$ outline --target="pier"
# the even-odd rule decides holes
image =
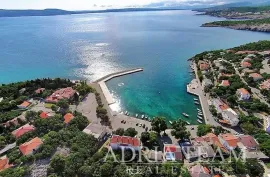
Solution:
[[[98,83],[108,103],[108,105],[114,104],[115,102],[115,101],[112,96],[107,86],[106,87],[106,82],[114,78],[119,77],[125,75],[132,74],[134,73],[143,71],[143,68],[138,68],[134,69],[128,70],[123,71],[110,74],[101,78],[94,82],[97,83]]]

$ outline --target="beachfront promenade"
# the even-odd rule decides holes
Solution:
[[[207,124],[214,125],[214,126],[218,126],[219,125],[214,119],[209,109],[209,106],[207,97],[203,91],[204,90],[200,83],[200,82],[197,75],[197,69],[196,64],[193,63],[192,68],[194,69],[196,77],[196,79],[193,79],[187,86],[187,92],[194,95],[198,96],[199,98],[203,113],[206,125]]]
[[[143,68],[135,68],[137,69],[132,69],[123,71],[110,74],[101,78],[94,82],[97,83],[98,83],[106,99],[108,104],[110,105],[115,103],[115,101],[112,96],[107,86],[106,87],[106,82],[114,78],[119,77],[121,76],[130,74],[143,71]]]

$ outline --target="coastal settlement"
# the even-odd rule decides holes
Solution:
[[[84,81],[73,81],[62,79],[40,79],[4,85],[0,86],[0,128],[1,132],[0,157],[0,176],[10,177],[17,176],[91,176],[137,176],[191,176],[263,176],[269,173],[270,139],[270,122],[269,111],[270,89],[269,85],[270,73],[269,67],[270,41],[261,41],[226,50],[204,52],[193,57],[191,66],[196,78],[187,85],[187,91],[198,96],[206,124],[194,125],[189,125],[184,121],[179,119],[168,125],[166,119],[158,116],[150,120],[146,120],[111,111],[106,90],[106,79],[119,75],[133,72],[130,70],[112,74],[92,83],[88,83]],[[119,159],[132,160],[132,163],[114,162],[113,156],[106,156],[111,149]],[[237,152],[237,158],[230,159],[232,151]],[[144,155],[143,163],[139,161],[140,154]],[[124,156],[121,152],[122,149],[126,150]],[[133,151],[136,158],[132,158]]]

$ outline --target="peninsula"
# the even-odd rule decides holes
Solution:
[[[233,29],[238,30],[247,30],[251,31],[268,32],[270,31],[270,6],[264,6],[262,7],[241,7],[229,8],[225,10],[216,10],[218,11],[213,10],[205,11],[204,15],[208,15],[217,17],[221,17],[226,18],[231,20],[217,21],[203,24],[202,27],[224,27]],[[237,20],[232,20],[233,19],[239,19]]]

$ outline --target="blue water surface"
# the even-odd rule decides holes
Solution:
[[[92,81],[110,73],[137,67],[144,67],[143,72],[117,78],[106,83],[118,102],[112,107],[116,110],[127,110],[133,114],[137,113],[147,115],[151,117],[159,115],[167,117],[171,121],[180,117],[184,119],[181,113],[185,112],[191,115],[189,121],[196,124],[196,107],[193,101],[193,96],[186,93],[186,83],[191,80],[189,64],[186,60],[197,53],[209,50],[227,48],[254,41],[270,39],[270,35],[266,33],[233,30],[222,28],[201,28],[200,24],[220,19],[207,16],[196,15],[191,11],[164,11],[160,12],[138,12],[116,13],[90,14],[42,17],[30,17],[0,18],[0,83],[6,83],[31,79],[49,77],[61,77],[73,79],[85,79]],[[125,84],[119,87],[120,82]]]

